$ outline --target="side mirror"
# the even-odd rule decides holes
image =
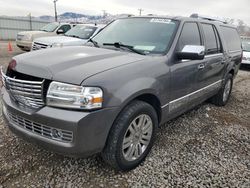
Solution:
[[[57,34],[64,34],[64,31],[62,29],[58,29],[60,30],[57,30]]]
[[[181,50],[183,51],[177,52],[177,55],[178,59],[185,60],[200,60],[204,59],[205,55],[205,48],[204,46],[192,45],[185,45],[183,49]]]

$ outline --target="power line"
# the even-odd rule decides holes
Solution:
[[[106,17],[107,15],[107,11],[106,10],[102,10],[103,14],[103,17]]]

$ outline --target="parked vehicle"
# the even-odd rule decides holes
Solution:
[[[98,33],[104,26],[105,25],[101,25],[79,24],[67,32],[63,35],[51,37],[44,37],[35,39],[32,45],[32,50],[36,50],[45,49],[53,47],[73,46],[75,46],[84,45],[90,38]]]
[[[242,64],[250,65],[250,38],[244,38],[242,39],[243,55]]]
[[[31,49],[33,40],[40,37],[50,36],[54,36],[65,33],[72,28],[73,28],[74,25],[66,23],[52,22],[54,23],[50,23],[43,27],[38,31],[28,31],[20,32],[17,34],[16,43],[19,48],[25,51],[30,51]]]
[[[48,149],[65,155],[86,157],[100,152],[104,160],[114,168],[125,171],[133,169],[145,159],[152,147],[158,126],[163,124],[208,99],[218,106],[224,106],[229,100],[234,79],[237,74],[242,58],[242,51],[240,37],[235,27],[218,21],[212,21],[208,18],[160,17],[131,17],[115,20],[89,41],[88,46],[55,48],[24,54],[14,57],[10,63],[6,73],[2,73],[4,85],[3,92],[3,113],[11,130],[21,137],[31,142],[36,143]]]

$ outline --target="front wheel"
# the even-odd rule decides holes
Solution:
[[[225,106],[227,103],[231,95],[232,88],[233,84],[233,76],[232,74],[228,74],[226,77],[226,78],[223,84],[221,89],[220,90],[215,96],[211,98],[211,102],[216,105],[219,106]]]
[[[158,123],[158,118],[156,113],[153,107],[147,103],[140,101],[134,101],[127,106],[125,108],[117,118],[114,124],[111,129],[106,146],[102,152],[102,156],[105,162],[106,162],[116,169],[125,171],[130,170],[136,167],[145,159],[152,147],[155,134]]]

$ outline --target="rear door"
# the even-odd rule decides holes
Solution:
[[[208,96],[212,94],[217,91],[218,88],[220,88],[224,70],[225,64],[224,53],[223,51],[220,37],[216,28],[214,25],[205,23],[201,23],[201,28],[203,36],[206,52],[205,50],[204,66],[200,68],[200,69],[197,74],[196,85],[196,90],[199,90],[201,95],[200,96],[201,98],[205,98],[207,94]]]
[[[229,66],[229,69],[234,68],[235,76],[239,68],[240,64],[242,60],[242,50],[241,41],[240,37],[236,28],[223,25],[224,26],[220,26],[221,33],[225,43],[226,49],[226,58],[227,66]]]

